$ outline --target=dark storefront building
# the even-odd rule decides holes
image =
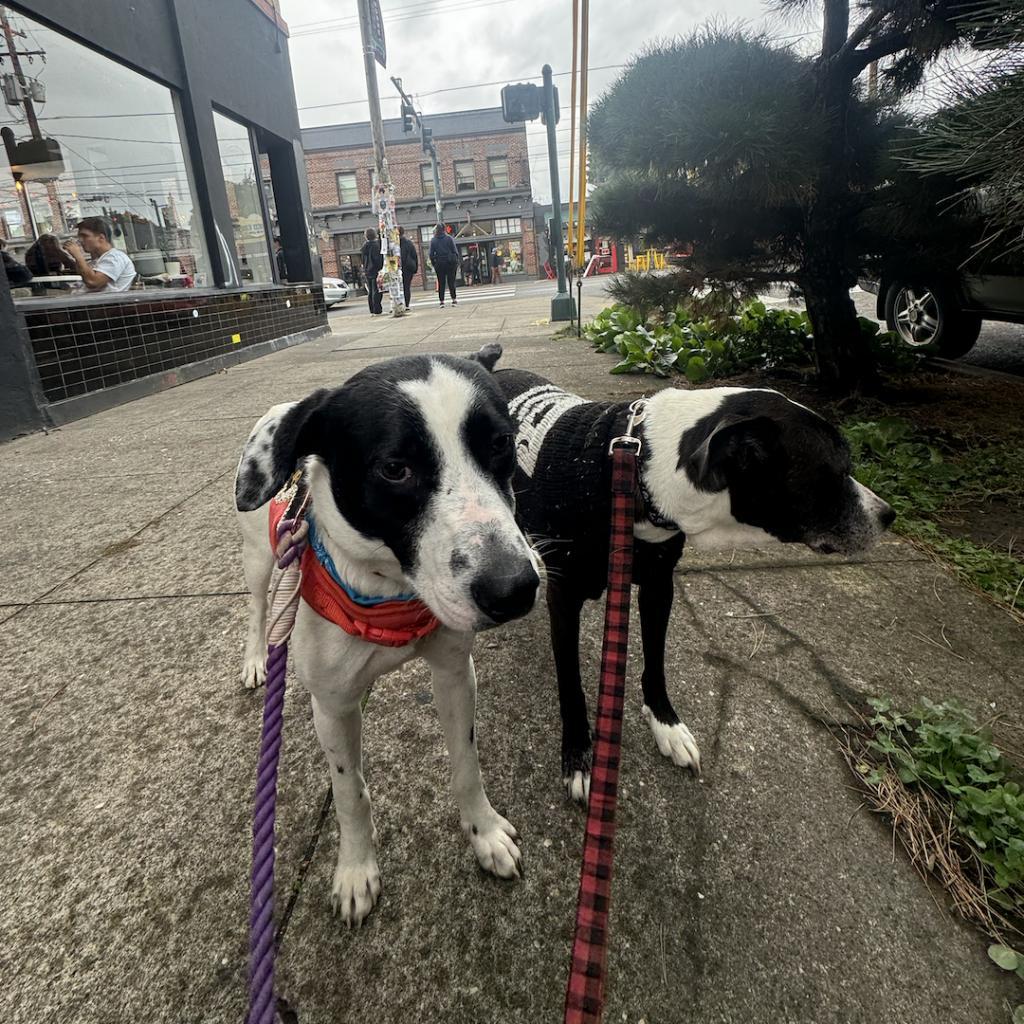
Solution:
[[[537,266],[526,127],[504,123],[500,107],[427,115],[423,122],[431,129],[438,155],[443,218],[456,242],[462,258],[458,276],[460,283],[491,283],[492,253],[501,255],[503,278],[520,275],[536,276]],[[369,122],[303,128],[302,135],[315,225],[318,233],[324,275],[352,279],[358,275],[364,228],[377,226],[377,219],[370,207],[374,160]],[[403,133],[401,119],[388,119],[384,123],[389,170],[396,190],[398,220],[418,249],[420,269],[413,284],[424,289],[435,287],[434,271],[426,257],[437,218],[432,167],[416,132]]]
[[[271,0],[154,0],[143,3],[79,3],[72,0],[28,0],[0,5],[0,127],[0,228],[6,272],[0,280],[0,437],[67,420],[327,330],[290,67],[286,29]],[[118,275],[106,291],[93,292],[73,258],[78,223],[97,217],[108,227]]]

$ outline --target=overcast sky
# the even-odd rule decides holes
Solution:
[[[388,70],[377,68],[384,117],[399,116],[399,103],[389,76],[400,77],[425,114],[500,105],[500,85],[539,76],[543,63],[550,63],[556,75],[571,69],[571,0],[381,0],[388,51]],[[291,30],[290,51],[301,123],[308,126],[368,120],[355,0],[281,0],[282,12]],[[807,24],[777,22],[759,0],[712,0],[712,4],[688,0],[596,0],[591,4],[589,65],[591,70],[589,88],[591,101],[612,83],[619,72],[616,68],[651,40],[683,34],[710,18],[768,26],[774,35],[789,36],[808,30]],[[538,122],[527,123],[534,198],[545,203],[550,197],[544,127]],[[567,199],[569,77],[555,77],[560,93],[562,117],[558,127],[562,193]]]

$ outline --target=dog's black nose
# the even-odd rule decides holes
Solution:
[[[539,584],[539,576],[531,563],[516,555],[490,559],[470,587],[471,596],[481,611],[496,624],[504,623],[524,615],[531,611],[536,600]]]
[[[896,513],[891,505],[886,504],[879,517],[883,529],[888,529],[896,519]]]

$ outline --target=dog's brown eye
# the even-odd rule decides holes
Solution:
[[[503,434],[495,437],[492,441],[492,450],[495,455],[501,455],[506,453],[511,449],[513,439],[511,434]]]
[[[388,482],[393,483],[406,483],[412,476],[412,471],[410,467],[404,463],[394,460],[389,460],[380,464],[378,468],[379,475]]]

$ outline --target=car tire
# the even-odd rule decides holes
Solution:
[[[913,284],[896,280],[887,287],[884,310],[888,331],[894,332],[907,347],[919,353],[953,359],[964,356],[974,345],[980,333],[982,318],[977,314],[962,310],[955,294],[950,288],[935,283]]]

